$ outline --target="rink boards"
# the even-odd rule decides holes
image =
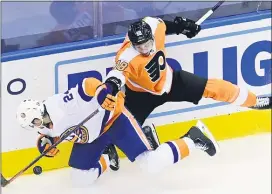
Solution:
[[[42,100],[56,93],[65,91],[69,88],[75,86],[81,79],[91,76],[102,80],[113,66],[115,53],[124,37],[116,37],[94,42],[80,42],[70,45],[63,45],[28,51],[2,57],[2,113],[1,118],[2,138],[2,171],[6,177],[13,175],[34,159],[39,154],[35,147],[38,134],[20,128],[16,122],[15,115],[17,107],[21,100],[28,98]],[[187,39],[182,36],[173,35],[167,37],[167,62],[175,69],[182,69],[203,76],[217,78],[222,78],[236,84],[246,87],[258,95],[271,95],[271,11],[257,14],[242,15],[238,17],[231,17],[207,22],[199,35],[192,39]],[[240,108],[211,100],[203,99],[197,106],[189,103],[168,103],[156,109],[147,120],[156,124],[158,133],[162,142],[180,137],[199,119],[205,122],[218,140],[233,138],[264,132],[271,131],[271,111],[252,111],[246,108]],[[72,144],[64,142],[60,147],[60,154],[54,158],[43,158],[38,164],[45,170],[55,169],[67,166],[67,162],[69,157]],[[31,168],[28,172],[32,172]]]

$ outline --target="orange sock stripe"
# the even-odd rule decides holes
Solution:
[[[189,148],[185,141],[182,139],[177,139],[179,140],[175,140],[174,142],[178,147],[180,155],[181,158],[179,159],[182,159],[188,156],[189,154]]]
[[[103,173],[107,168],[107,164],[105,158],[102,156],[101,155],[99,162],[101,166],[102,172]]]
[[[149,142],[146,137],[141,128],[137,122],[134,118],[132,114],[125,108],[124,107],[123,113],[130,121],[133,126],[133,127],[142,141],[148,149],[148,150],[152,150],[151,146],[150,146]]]

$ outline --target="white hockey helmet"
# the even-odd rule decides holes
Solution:
[[[36,100],[28,99],[26,99],[21,102],[17,110],[16,117],[16,118],[19,123],[21,127],[28,129],[34,129],[35,125],[33,124],[33,120],[36,119],[40,119],[41,121],[41,126],[43,123],[43,118],[45,109],[43,103]]]

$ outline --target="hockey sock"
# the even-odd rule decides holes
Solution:
[[[102,174],[108,169],[109,165],[110,164],[108,155],[103,154],[100,158],[99,162],[97,163],[99,163],[98,168],[98,177]]]
[[[188,156],[189,156],[190,152],[195,148],[195,144],[194,143],[190,138],[184,137],[184,138],[173,141],[166,142],[166,144],[168,144],[172,151],[174,159],[174,163],[178,162],[179,160],[184,158]]]
[[[210,98],[214,99],[214,100],[232,103],[232,104],[245,107],[250,107],[255,105],[256,103],[256,95],[249,91],[245,88],[239,87],[227,81],[219,79],[208,79],[203,95],[203,97]]]
[[[195,146],[194,141],[187,137],[184,137],[184,138],[172,141],[167,142],[160,145],[156,150],[148,151],[145,152],[139,155],[136,159],[136,160],[144,171],[151,173],[156,173],[175,163],[184,158],[190,154],[191,150],[195,148]]]
[[[72,168],[71,172],[72,184],[76,186],[77,187],[84,187],[90,185],[96,181],[100,176],[102,174],[108,169],[109,164],[110,164],[108,155],[105,155],[103,153],[99,160],[94,167],[88,170],[84,170],[75,168]]]

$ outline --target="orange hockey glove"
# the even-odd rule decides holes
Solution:
[[[58,137],[53,137],[55,138],[42,134],[41,134],[38,139],[37,144],[38,149],[41,154],[46,150],[60,138]],[[53,157],[57,155],[59,152],[60,151],[56,148],[52,148],[45,156],[49,157]]]

